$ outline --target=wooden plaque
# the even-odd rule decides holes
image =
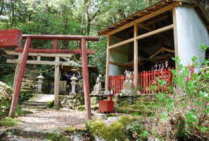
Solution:
[[[15,48],[20,46],[20,44],[22,37],[22,32],[19,30],[15,29],[12,29],[8,30],[0,30],[0,48]]]

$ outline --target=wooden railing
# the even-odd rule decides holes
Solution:
[[[170,69],[163,69],[165,70],[160,70],[146,71],[139,73],[138,78],[139,76],[139,85],[138,87],[141,94],[152,94],[166,91],[168,90],[168,86],[171,85],[172,81],[172,73]],[[113,91],[114,94],[116,94],[120,93],[123,87],[123,84],[125,80],[125,76],[124,75],[120,75],[118,76],[110,76],[109,79],[109,89]]]

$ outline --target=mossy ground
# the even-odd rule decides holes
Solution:
[[[8,117],[1,119],[0,122],[0,126],[9,127],[16,126],[20,121],[16,119]]]

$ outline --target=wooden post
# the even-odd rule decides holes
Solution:
[[[57,56],[55,60],[56,66],[55,64],[54,79],[54,98],[55,96],[54,102],[55,108],[57,108],[58,109],[60,105],[59,104],[59,89],[60,75],[60,68],[59,64],[60,58]]]
[[[58,40],[52,40],[52,48],[54,49],[58,49]]]
[[[106,74],[105,79],[105,90],[107,91],[109,88],[109,65],[110,57],[109,59],[110,55],[110,49],[109,51],[110,40],[110,36],[108,36],[107,39],[107,43],[106,56],[106,70],[105,74],[106,72],[105,76]]]
[[[178,49],[179,51],[178,46],[178,40],[177,29],[177,25],[176,12],[176,8],[174,8],[172,12],[173,20],[173,29],[174,33],[173,31],[174,37],[174,45],[175,53],[175,57],[178,57],[179,56],[179,52]]]
[[[82,55],[82,70],[83,82],[84,94],[85,102],[85,106],[87,113],[87,118],[88,120],[91,119],[91,106],[90,102],[89,89],[89,77],[88,66],[88,62],[87,49],[86,51],[87,47],[87,43],[85,39],[81,39],[81,43]]]
[[[31,45],[31,39],[29,36],[26,40],[23,52],[22,54],[20,63],[18,67],[17,66],[18,71],[17,69],[17,73],[15,77],[15,78],[14,82],[15,80],[14,87],[13,85],[14,90],[12,98],[12,102],[10,107],[9,116],[12,117],[13,117],[15,113],[16,107],[18,103],[21,87],[22,82],[24,75],[26,67],[27,60],[28,56],[28,52],[29,48]]]
[[[137,88],[138,84],[138,56],[139,58],[138,53],[138,40],[136,38],[138,35],[138,24],[135,24],[134,27],[134,81],[133,79],[134,83],[134,87]]]

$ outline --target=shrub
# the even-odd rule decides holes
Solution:
[[[146,140],[149,134],[149,132],[144,128],[143,123],[142,125],[139,121],[135,121],[131,123],[126,127],[126,133],[129,137],[130,139],[139,141],[142,140]]]
[[[133,122],[137,120],[138,119],[128,116],[121,116],[118,120],[109,124],[109,125],[103,121],[99,120],[93,121],[91,121],[87,123],[87,127],[88,131],[96,137],[98,137],[103,139],[106,141],[123,141],[127,140],[132,139],[132,133],[133,135],[135,131],[132,130],[133,124],[134,126],[136,122]],[[145,131],[142,130],[145,128],[140,128],[140,130],[137,130],[137,134],[138,132],[139,136],[136,136],[142,138],[143,136],[143,139],[146,138]],[[138,126],[138,125],[139,124],[135,125]],[[140,127],[142,127],[141,124]]]

